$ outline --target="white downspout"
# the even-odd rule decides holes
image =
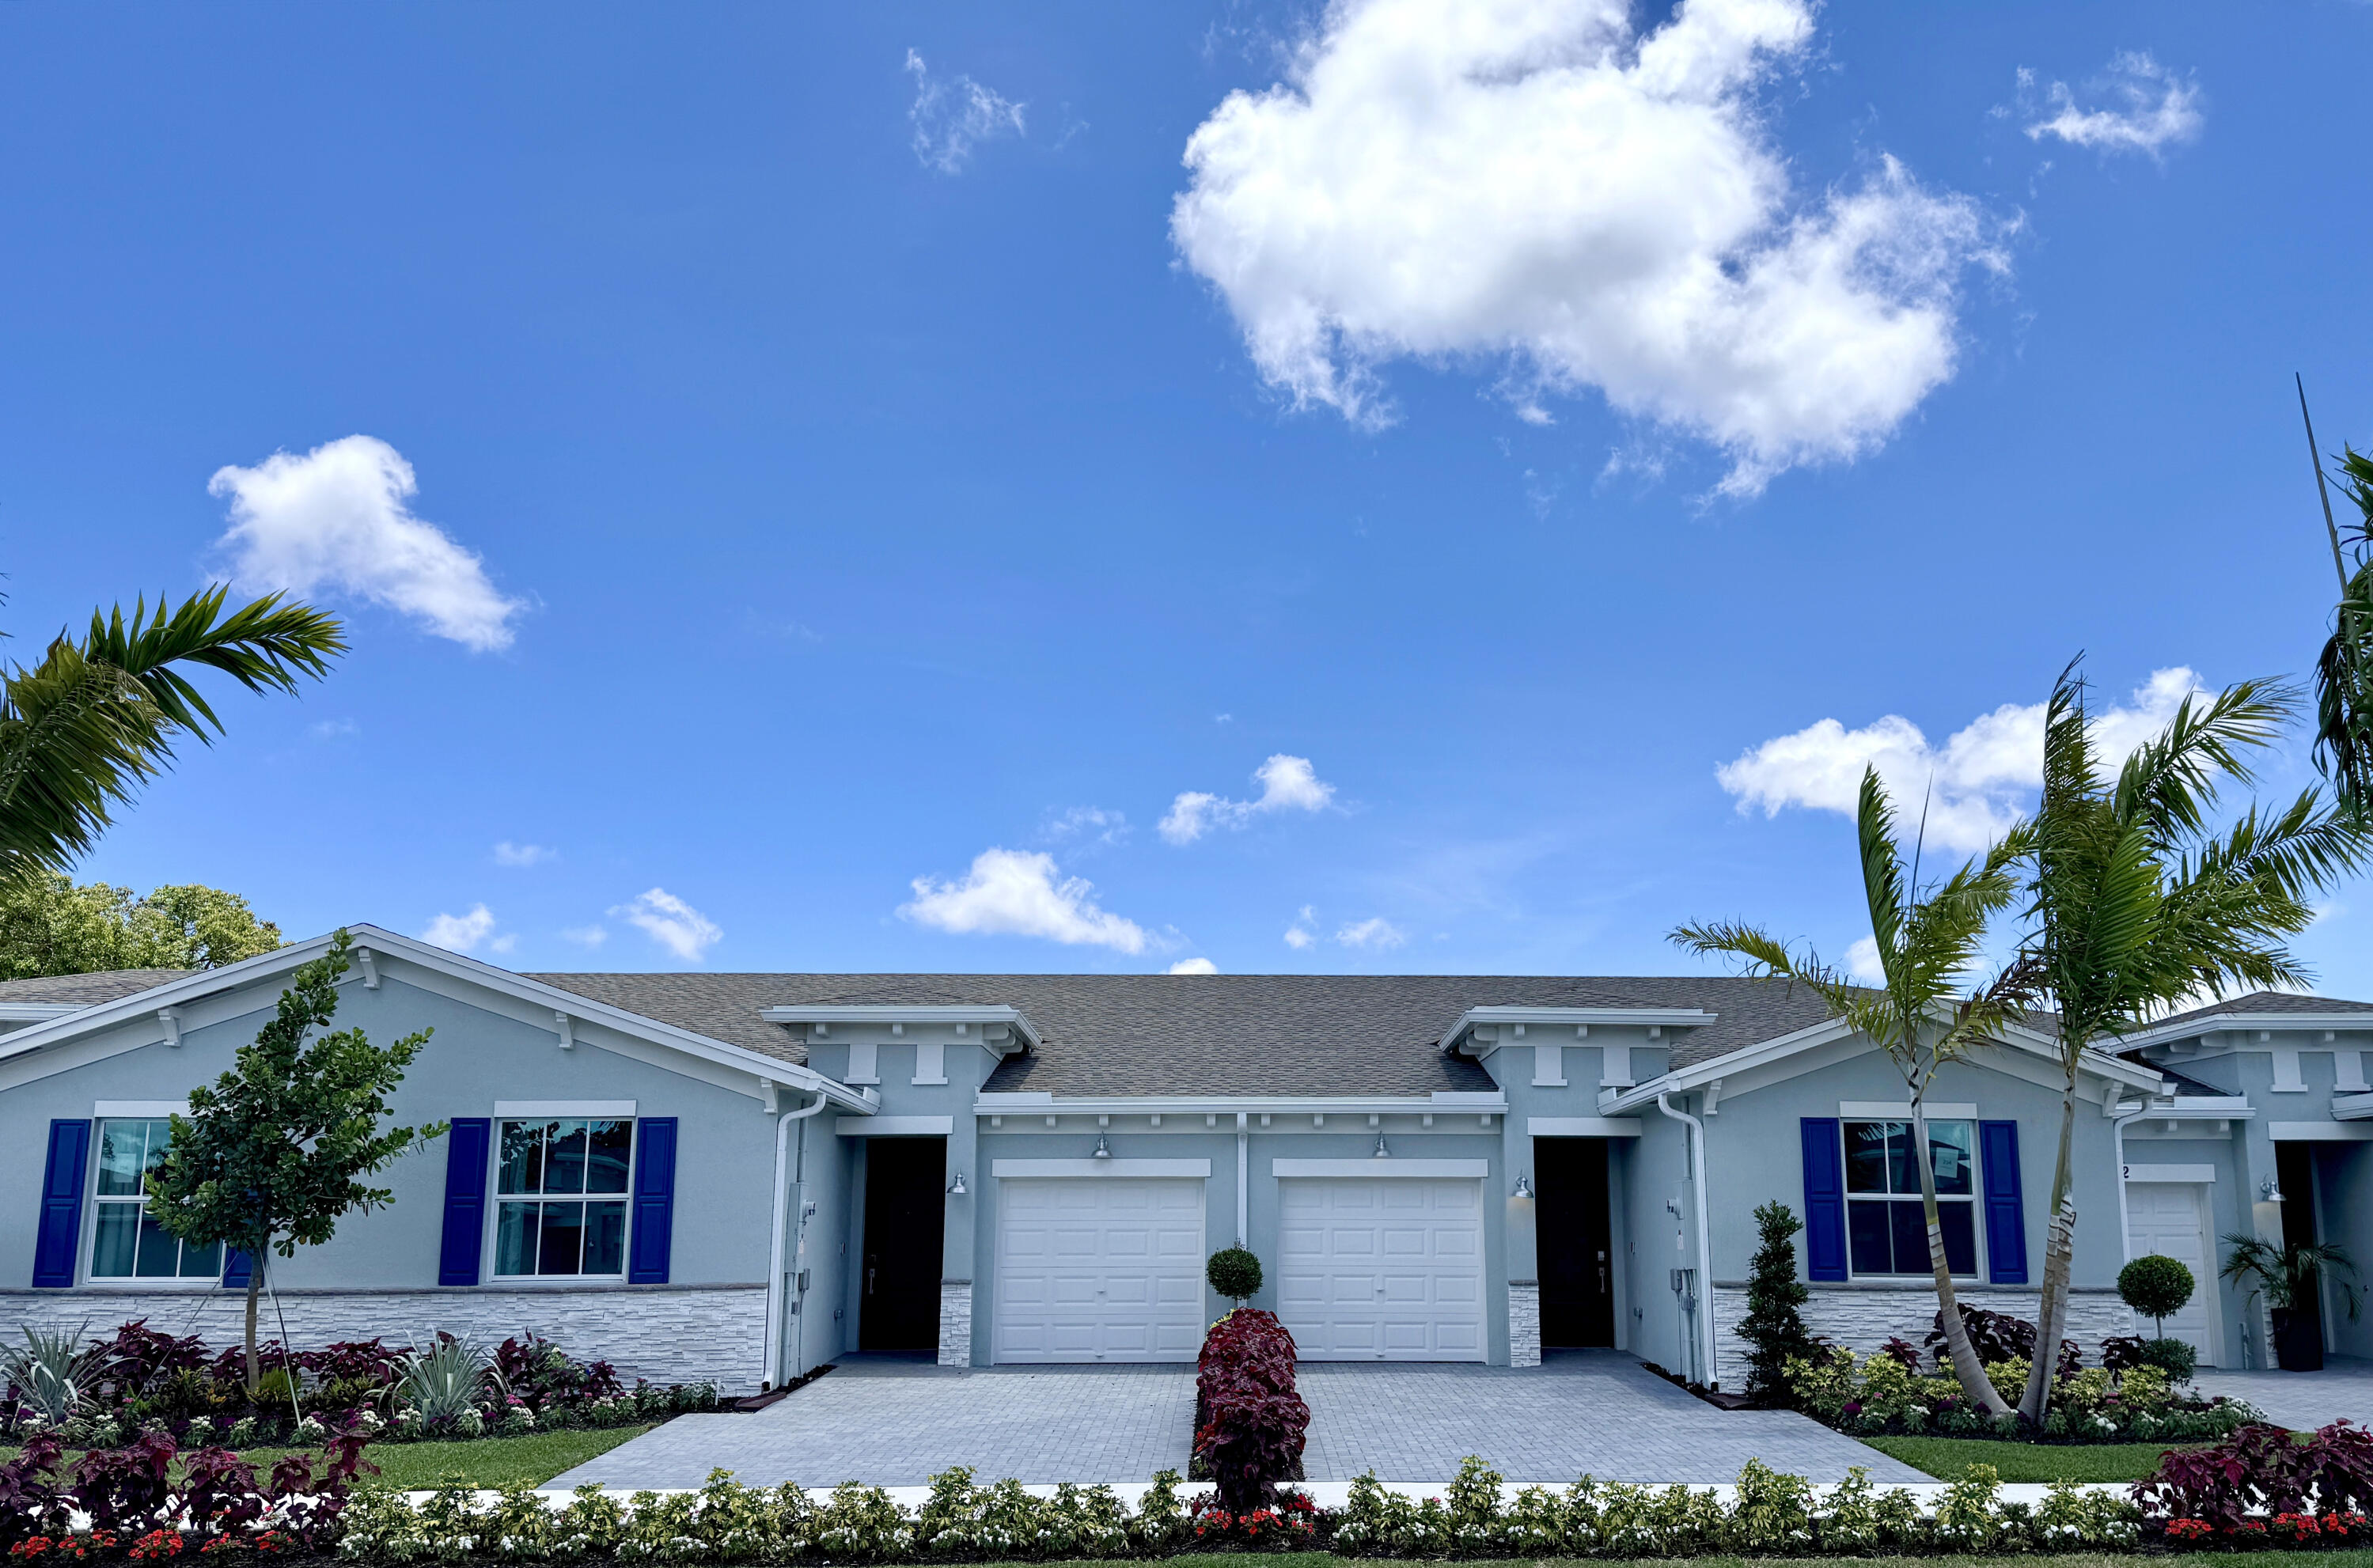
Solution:
[[[780,1338],[784,1314],[783,1259],[785,1242],[785,1207],[788,1196],[787,1156],[791,1124],[822,1112],[829,1099],[820,1088],[813,1104],[784,1114],[778,1119],[775,1153],[770,1263],[767,1288],[764,1382],[770,1387],[781,1380]]]
[[[1699,1262],[1699,1290],[1698,1324],[1705,1381],[1710,1388],[1718,1382],[1713,1328],[1713,1303],[1706,1197],[1703,1129],[1701,1122],[1695,1117],[1673,1108],[1668,1092],[1660,1092],[1656,1098],[1657,1108],[1667,1117],[1684,1123],[1689,1129],[1693,1206],[1696,1211],[1697,1248]]]
[[[2132,1261],[2133,1256],[2128,1216],[2128,1198],[2126,1188],[2126,1164],[2123,1147],[2123,1135],[2128,1124],[2147,1115],[2150,1107],[2150,1096],[2145,1094],[2135,1111],[2116,1117],[2113,1122],[2113,1155],[2117,1169],[2117,1183],[2122,1255],[2122,1261]]]

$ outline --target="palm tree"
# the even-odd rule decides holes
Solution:
[[[2038,1347],[2058,1345],[2064,1332],[2075,1223],[2071,1155],[2078,1076],[2085,1056],[2175,1005],[2227,989],[2297,986],[2308,977],[2283,942],[2316,918],[2308,896],[2361,864],[2373,848],[2373,822],[2325,810],[2311,788],[2281,812],[2263,814],[2255,804],[2221,834],[2208,825],[2221,785],[2252,782],[2245,753],[2272,743],[2298,706],[2291,690],[2266,681],[2245,681],[2203,701],[2186,698],[2163,731],[2127,758],[2113,780],[2104,777],[2088,729],[2085,689],[2073,661],[2057,680],[2047,712],[2042,802],[2031,826],[2026,955],[2042,996],[2058,1010],[2063,1073],[2062,1116],[2039,1311]],[[2053,1357],[2038,1353],[2019,1409],[2024,1419],[2040,1423],[2049,1399]]]
[[[1876,988],[1855,985],[1820,962],[1809,948],[1794,950],[1759,929],[1734,923],[1681,926],[1669,938],[1692,954],[1733,956],[1749,972],[1806,985],[1841,1019],[1882,1047],[1905,1080],[1934,1280],[1949,1360],[1965,1392],[1993,1415],[2008,1414],[2010,1408],[1992,1385],[1970,1340],[1958,1306],[1944,1238],[1925,1109],[1925,1095],[1939,1068],[1964,1056],[2017,1017],[2028,996],[2028,972],[2017,965],[1967,995],[1959,988],[1980,959],[1988,925],[2017,897],[2016,865],[2030,850],[2026,828],[2016,828],[1979,860],[1966,862],[1942,883],[1924,890],[1917,885],[1917,862],[1907,874],[1899,848],[1893,807],[1875,769],[1866,768],[1858,800],[1857,821],[1862,874],[1882,981]]]
[[[2319,466],[2318,480],[2341,588],[2332,633],[2318,661],[2316,753],[2343,807],[2361,816],[2373,817],[2373,458],[2345,446],[2335,476],[2343,492],[2361,514],[2345,546],[2332,518],[2330,497]]]
[[[339,622],[323,613],[272,595],[226,614],[226,590],[217,585],[170,609],[162,598],[151,615],[143,598],[128,619],[120,609],[94,612],[88,631],[78,642],[61,632],[35,667],[10,666],[0,678],[0,881],[64,868],[91,848],[109,824],[111,809],[130,802],[138,786],[168,768],[183,734],[209,743],[223,725],[189,673],[210,668],[253,690],[295,691],[300,676],[321,677],[346,646]]]

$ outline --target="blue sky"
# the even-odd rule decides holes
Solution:
[[[1713,3],[1675,10],[1370,0],[1328,13],[1308,6],[0,7],[0,545],[16,657],[98,601],[293,580],[352,618],[354,653],[299,702],[228,699],[231,735],[152,790],[86,868],[114,882],[230,886],[295,935],[366,919],[529,968],[1381,970],[1672,972],[1676,921],[1745,915],[1841,955],[1864,930],[1836,782],[1876,755],[1900,779],[1938,779],[1954,833],[1971,843],[2022,802],[2022,716],[2075,653],[2138,726],[2188,684],[2308,669],[2332,595],[2289,378],[2304,371],[2326,446],[2373,440],[2359,80],[2373,6],[2332,0],[2266,8]],[[2373,889],[2356,883],[2300,945],[2332,992],[2373,997]],[[2302,745],[2270,762],[2270,790],[2312,778]]]

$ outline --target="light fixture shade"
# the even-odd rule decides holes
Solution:
[[[1529,1199],[1534,1196],[1529,1181],[1528,1175],[1519,1174],[1514,1190],[1514,1197]]]
[[[1100,1159],[1109,1159],[1111,1155],[1106,1137],[1100,1132],[1093,1153],[1093,1157]]]
[[[967,1192],[964,1173],[960,1170],[954,1173],[953,1178],[947,1191],[953,1196],[966,1196]]]
[[[1373,1157],[1381,1159],[1389,1157],[1387,1146],[1384,1135],[1380,1132],[1378,1133]]]

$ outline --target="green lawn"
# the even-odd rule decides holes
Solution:
[[[540,1484],[651,1429],[647,1424],[592,1430],[568,1430],[471,1441],[371,1445],[364,1457],[382,1470],[372,1483],[415,1491],[438,1485],[448,1473],[458,1472],[477,1487],[494,1487],[519,1482]],[[242,1453],[262,1473],[291,1449],[254,1449]],[[14,1457],[17,1450],[0,1446],[0,1462]]]
[[[1993,1464],[2004,1482],[2043,1482],[2064,1480],[2085,1482],[2138,1481],[2156,1470],[2164,1453],[2174,1445],[2157,1444],[2049,1445],[1979,1438],[1877,1436],[1863,1439],[1866,1445],[1941,1480],[1960,1480],[1970,1463]]]

